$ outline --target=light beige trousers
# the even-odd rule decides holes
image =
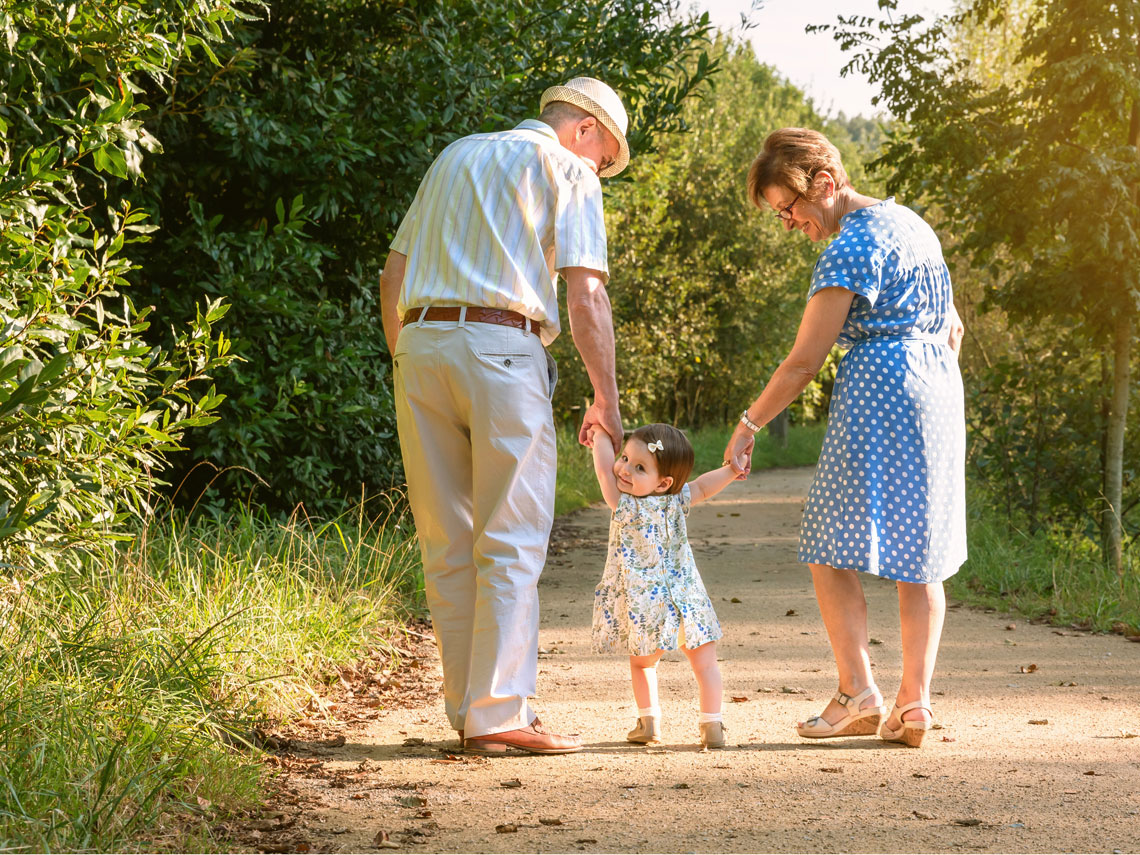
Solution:
[[[394,355],[395,397],[399,434],[410,502],[422,552],[426,595],[443,665],[445,710],[452,727],[470,737],[525,727],[534,717],[527,700],[536,690],[538,631],[537,581],[544,565],[553,515],[556,447],[550,399],[556,375],[538,336],[526,331],[489,323],[414,322],[401,330]]]

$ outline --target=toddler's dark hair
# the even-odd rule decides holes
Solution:
[[[656,423],[642,426],[630,433],[628,438],[635,438],[647,444],[662,442],[662,449],[654,452],[659,474],[663,477],[673,477],[673,482],[665,494],[675,494],[680,492],[692,470],[694,465],[694,451],[687,437],[679,429],[667,424]]]

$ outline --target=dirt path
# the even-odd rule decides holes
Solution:
[[[316,750],[322,765],[290,781],[307,807],[294,830],[294,843],[311,851],[377,851],[378,832],[388,832],[387,848],[439,852],[643,851],[656,852],[912,852],[919,851],[1140,852],[1140,737],[1140,672],[1140,643],[1013,621],[1009,616],[953,607],[949,613],[932,700],[938,724],[919,751],[860,737],[811,744],[796,737],[792,724],[819,711],[835,688],[830,653],[805,569],[795,561],[798,521],[811,472],[799,469],[761,472],[694,510],[688,523],[696,557],[726,633],[721,645],[729,748],[716,753],[697,750],[695,683],[681,655],[669,654],[659,667],[665,744],[645,750],[623,741],[636,718],[624,658],[590,654],[591,592],[600,575],[609,513],[599,506],[560,520],[558,541],[540,585],[542,609],[540,671],[536,709],[553,728],[581,732],[587,750],[567,757],[457,758],[438,695],[411,708],[391,710],[364,728],[348,731],[344,747]],[[892,583],[867,579],[877,676],[883,692],[892,698],[900,673],[897,604]]]

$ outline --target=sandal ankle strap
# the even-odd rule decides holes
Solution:
[[[928,701],[919,700],[900,706],[895,703],[894,712],[898,714],[901,721],[901,714],[914,709],[921,709],[925,710],[933,716],[933,712]]]
[[[841,691],[837,691],[833,698],[852,713],[857,713],[863,701],[872,696],[879,691],[874,683],[855,695],[850,695]]]

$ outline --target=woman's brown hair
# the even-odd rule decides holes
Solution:
[[[762,192],[769,187],[780,186],[799,194],[812,203],[818,200],[820,193],[812,188],[814,178],[820,171],[827,171],[835,181],[837,191],[848,184],[848,177],[842,163],[839,151],[824,135],[812,129],[789,127],[772,132],[764,141],[763,148],[750,167],[748,178],[748,196],[756,207],[762,208],[767,204]]]
[[[692,471],[694,464],[694,451],[687,437],[678,429],[669,424],[654,423],[637,428],[628,437],[647,444],[661,442],[662,448],[653,452],[657,464],[658,472],[661,477],[673,477],[673,482],[665,494],[674,494],[679,493]]]

